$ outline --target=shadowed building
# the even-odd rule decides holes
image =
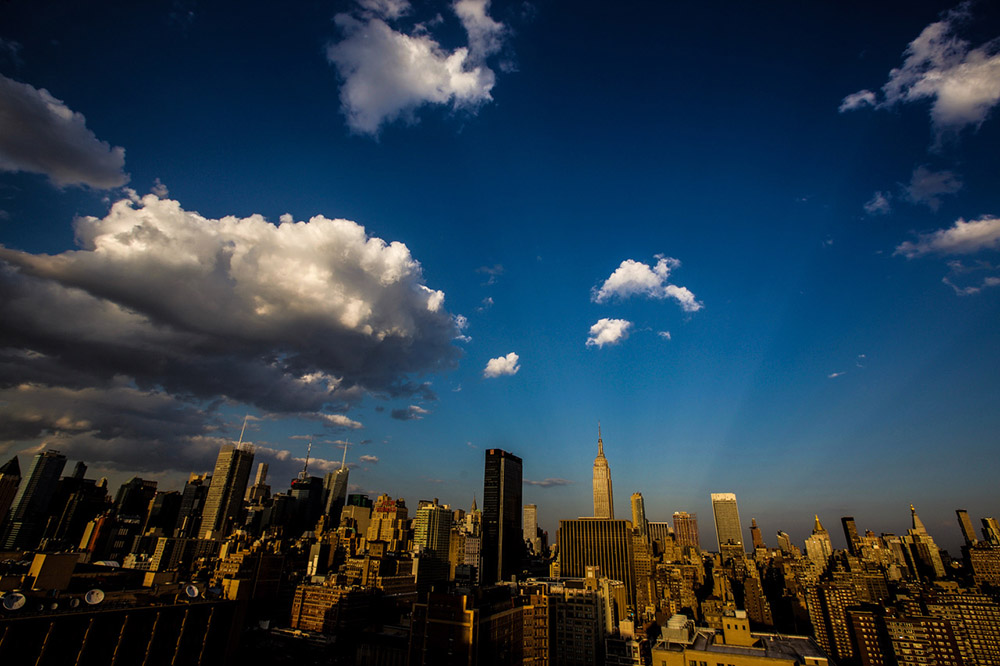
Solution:
[[[483,567],[481,582],[487,584],[506,579],[521,572],[521,554],[524,550],[522,522],[522,459],[501,449],[488,449],[485,458],[483,514],[483,536],[482,555]]]
[[[588,567],[597,567],[602,577],[623,582],[628,604],[634,608],[636,597],[634,546],[631,522],[626,520],[613,520],[590,518],[582,518],[574,520],[560,520],[559,543],[560,578],[586,578]]]
[[[10,510],[10,519],[3,544],[3,549],[12,550],[34,548],[42,535],[50,503],[58,485],[59,477],[66,463],[66,457],[53,449],[36,454],[28,473],[19,486]]]

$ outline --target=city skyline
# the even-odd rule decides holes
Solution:
[[[730,491],[739,498],[744,544],[753,518],[770,547],[781,529],[802,545],[818,515],[828,529],[852,515],[859,531],[905,533],[911,502],[938,544],[954,553],[962,540],[954,511],[966,508],[973,520],[1000,514],[994,492],[1000,427],[1000,256],[998,5],[985,2],[893,2],[854,6],[709,7],[495,2],[373,2],[366,0],[275,11],[262,3],[78,8],[70,3],[5,3],[0,12],[0,128],[0,463],[17,454],[23,475],[37,452],[54,448],[115,488],[135,475],[179,491],[190,473],[211,473],[221,445],[238,441],[242,423],[273,488],[285,489],[306,461],[319,477],[349,468],[349,491],[406,498],[412,513],[423,498],[466,508],[481,487],[484,451],[501,448],[523,459],[523,498],[553,539],[558,521],[592,514],[594,429],[601,422],[619,513],[639,491],[648,521],[671,521],[674,511],[699,515],[702,545],[715,543],[710,494]]]

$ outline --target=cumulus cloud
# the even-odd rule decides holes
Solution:
[[[310,415],[330,426],[356,428],[361,424],[339,413],[368,393],[384,395],[432,395],[426,383],[413,383],[409,375],[452,367],[458,355],[452,341],[458,332],[453,316],[444,309],[444,293],[424,286],[421,268],[404,244],[371,237],[355,222],[316,216],[309,221],[274,225],[261,217],[209,219],[182,209],[178,202],[147,195],[141,199],[117,201],[104,219],[87,217],[76,220],[76,235],[81,249],[54,255],[37,255],[0,247],[0,386],[36,383],[77,388],[108,385],[124,376],[141,388],[199,400],[231,399],[277,414]]]
[[[614,345],[627,338],[630,330],[633,324],[629,321],[621,319],[616,319],[602,318],[590,328],[589,335],[586,341],[586,346],[593,346],[602,347],[606,345]]]
[[[87,126],[84,115],[73,111],[47,91],[0,75],[0,170],[14,172],[21,171],[46,175],[56,186],[84,185],[99,189],[107,189],[121,186],[128,182],[129,176],[123,172],[125,150],[120,147],[112,147],[106,142],[99,140]]]
[[[523,480],[523,484],[528,485],[546,488],[551,487],[571,485],[572,481],[560,478],[547,478],[543,480]]]
[[[468,44],[451,51],[444,48],[430,33],[428,25],[419,23],[408,33],[395,29],[388,22],[410,11],[409,3],[398,0],[362,0],[359,15],[339,14],[334,18],[344,37],[326,48],[328,61],[336,67],[342,81],[340,96],[342,110],[351,129],[361,134],[377,135],[382,125],[400,119],[414,122],[416,109],[428,104],[447,105],[453,109],[474,112],[482,105],[491,101],[496,74],[484,61],[501,48],[506,28],[488,15],[489,2],[485,0],[458,0],[451,7],[464,27]]]
[[[361,463],[377,464],[379,461],[378,457],[374,455],[362,455],[359,459]]]
[[[514,375],[520,370],[519,357],[516,353],[512,352],[504,356],[494,358],[489,360],[483,372],[484,377],[491,378],[498,377],[504,375]]]
[[[864,90],[845,97],[840,106],[841,112],[868,107],[887,109],[901,104],[925,100],[931,100],[931,119],[939,141],[946,132],[956,132],[969,125],[980,126],[1000,98],[1000,42],[994,40],[973,48],[969,42],[958,37],[956,33],[970,17],[968,3],[963,3],[960,7],[947,13],[942,20],[930,24],[905,48],[903,65],[890,71],[888,80],[882,88],[881,102],[872,91]]]
[[[893,255],[902,255],[909,259],[930,254],[952,255],[971,254],[984,250],[1000,250],[1000,218],[987,216],[975,220],[967,221],[960,218],[949,228],[918,235],[917,241],[906,241],[897,246]]]
[[[656,254],[657,262],[653,268],[647,264],[630,259],[623,261],[620,265],[599,288],[592,289],[592,300],[597,303],[604,303],[614,298],[624,299],[635,295],[658,299],[673,298],[685,312],[694,312],[700,310],[703,306],[689,289],[667,283],[671,271],[680,267],[680,262],[676,259]]]
[[[868,215],[883,215],[889,213],[891,209],[891,204],[892,194],[888,192],[877,191],[869,201],[864,204],[863,208]]]
[[[913,171],[910,184],[905,188],[906,197],[912,202],[918,204],[925,204],[936,212],[941,204],[941,195],[955,194],[964,186],[959,176],[948,170],[937,172],[932,171],[924,166],[920,166]]]
[[[418,420],[431,412],[417,405],[410,405],[409,407],[401,409],[395,409],[391,411],[391,417],[398,420]]]

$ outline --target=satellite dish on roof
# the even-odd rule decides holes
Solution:
[[[185,595],[190,598],[197,598],[200,594],[199,589],[194,585],[188,584],[190,585],[185,586],[184,591]]]
[[[3,596],[2,602],[3,608],[9,611],[17,610],[23,607],[26,602],[26,597],[19,593],[11,593]]]
[[[96,605],[101,603],[105,598],[105,594],[102,590],[98,589],[93,589],[88,591],[84,597],[85,602],[89,605]]]

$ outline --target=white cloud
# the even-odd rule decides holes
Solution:
[[[629,331],[633,324],[629,321],[621,319],[616,319],[602,318],[590,328],[589,335],[586,341],[586,346],[593,346],[602,347],[606,345],[614,345],[627,338]]]
[[[523,480],[523,484],[528,485],[546,488],[570,485],[574,482],[560,478],[550,478],[552,477],[541,480]]]
[[[363,455],[359,457],[359,462],[372,464],[377,464],[379,461],[378,457],[374,455]]]
[[[889,213],[891,209],[891,200],[892,196],[890,192],[885,192],[879,191],[874,193],[873,198],[864,204],[864,210],[869,215],[883,215]]]
[[[125,150],[120,147],[112,147],[106,142],[100,141],[86,125],[85,117],[81,113],[74,112],[44,89],[38,89],[0,75],[0,170],[14,172],[21,171],[46,175],[56,186],[84,185],[99,189],[107,189],[124,185],[130,177],[123,172]]]
[[[169,195],[169,191],[166,185],[162,183],[160,179],[156,178],[154,181],[154,184],[150,191],[158,197],[161,198],[167,198]]]
[[[902,255],[909,259],[933,253],[945,255],[970,254],[983,250],[993,250],[1000,249],[1000,218],[985,216],[976,220],[966,221],[960,217],[950,228],[919,235],[916,241],[906,241],[897,246],[893,255]]]
[[[961,23],[969,18],[967,3],[947,13],[943,20],[930,24],[908,46],[904,53],[905,59],[902,66],[891,70],[888,80],[882,89],[882,100],[877,103],[873,92],[864,90],[845,97],[840,107],[840,112],[870,106],[886,109],[900,104],[922,100],[932,100],[931,117],[939,142],[944,132],[957,131],[968,125],[979,126],[1000,99],[1000,55],[997,41],[993,40],[975,48],[955,34]]]
[[[672,339],[671,333],[668,331],[659,331],[658,330],[657,335],[663,339],[668,340],[668,341]]]
[[[452,7],[467,32],[468,44],[449,52],[430,34],[427,24],[418,24],[409,34],[396,30],[385,21],[396,18],[410,8],[408,3],[389,0],[366,0],[361,3],[365,10],[359,18],[346,14],[338,14],[334,19],[345,37],[327,47],[327,60],[336,66],[343,83],[340,96],[342,109],[352,130],[364,134],[377,135],[382,125],[400,119],[415,121],[415,110],[427,104],[450,105],[452,109],[474,112],[483,104],[492,100],[491,92],[495,82],[495,75],[484,59],[500,50],[506,29],[487,15],[489,3],[483,0],[459,0]]]
[[[308,222],[273,224],[261,217],[209,219],[182,209],[178,202],[147,195],[141,199],[116,201],[106,218],[83,217],[75,223],[80,249],[55,255],[35,255],[0,247],[0,306],[5,322],[0,332],[0,384],[11,385],[27,382],[76,387],[105,385],[115,377],[127,377],[138,386],[206,400],[222,397],[273,412],[304,414],[344,410],[369,391],[390,397],[412,395],[434,399],[427,384],[411,381],[410,375],[452,367],[459,353],[451,342],[458,333],[454,318],[443,307],[444,293],[424,286],[421,268],[404,244],[372,237],[356,222],[315,216]],[[354,428],[361,425],[339,413],[322,415],[329,425]]]
[[[957,192],[962,188],[963,184],[958,175],[948,170],[937,172],[932,171],[924,166],[919,166],[913,172],[910,184],[905,188],[906,196],[912,203],[925,204],[936,212],[941,204],[940,195],[953,194]]]
[[[700,310],[703,306],[689,289],[667,283],[671,270],[681,267],[680,262],[676,259],[656,254],[657,264],[653,267],[630,259],[623,261],[620,265],[604,282],[600,288],[595,288],[592,292],[592,301],[599,303],[604,303],[616,297],[623,299],[636,295],[658,299],[675,298],[685,312],[694,312]]]
[[[831,379],[836,378],[842,376],[846,374],[846,370],[845,372],[835,372],[828,374],[827,378]]]
[[[409,407],[401,409],[395,409],[391,411],[391,417],[398,420],[419,420],[431,412],[417,405],[410,405]]]
[[[396,19],[408,13],[411,9],[410,3],[406,0],[357,0],[357,3],[365,13],[371,16],[376,16],[388,19]]]
[[[519,357],[516,353],[512,352],[504,356],[494,358],[489,360],[483,372],[484,377],[492,378],[504,375],[514,375],[520,370]]]
[[[361,423],[342,414],[320,414],[319,416],[325,425],[354,429],[360,429],[363,427]]]
[[[503,40],[506,30],[504,25],[492,19],[488,14],[490,0],[457,0],[452,6],[454,11],[459,18],[468,36],[470,57],[475,61],[480,61],[496,53],[502,48]]]
[[[838,110],[842,112],[876,105],[876,95],[871,91],[867,90],[863,90],[849,95],[844,98]]]

